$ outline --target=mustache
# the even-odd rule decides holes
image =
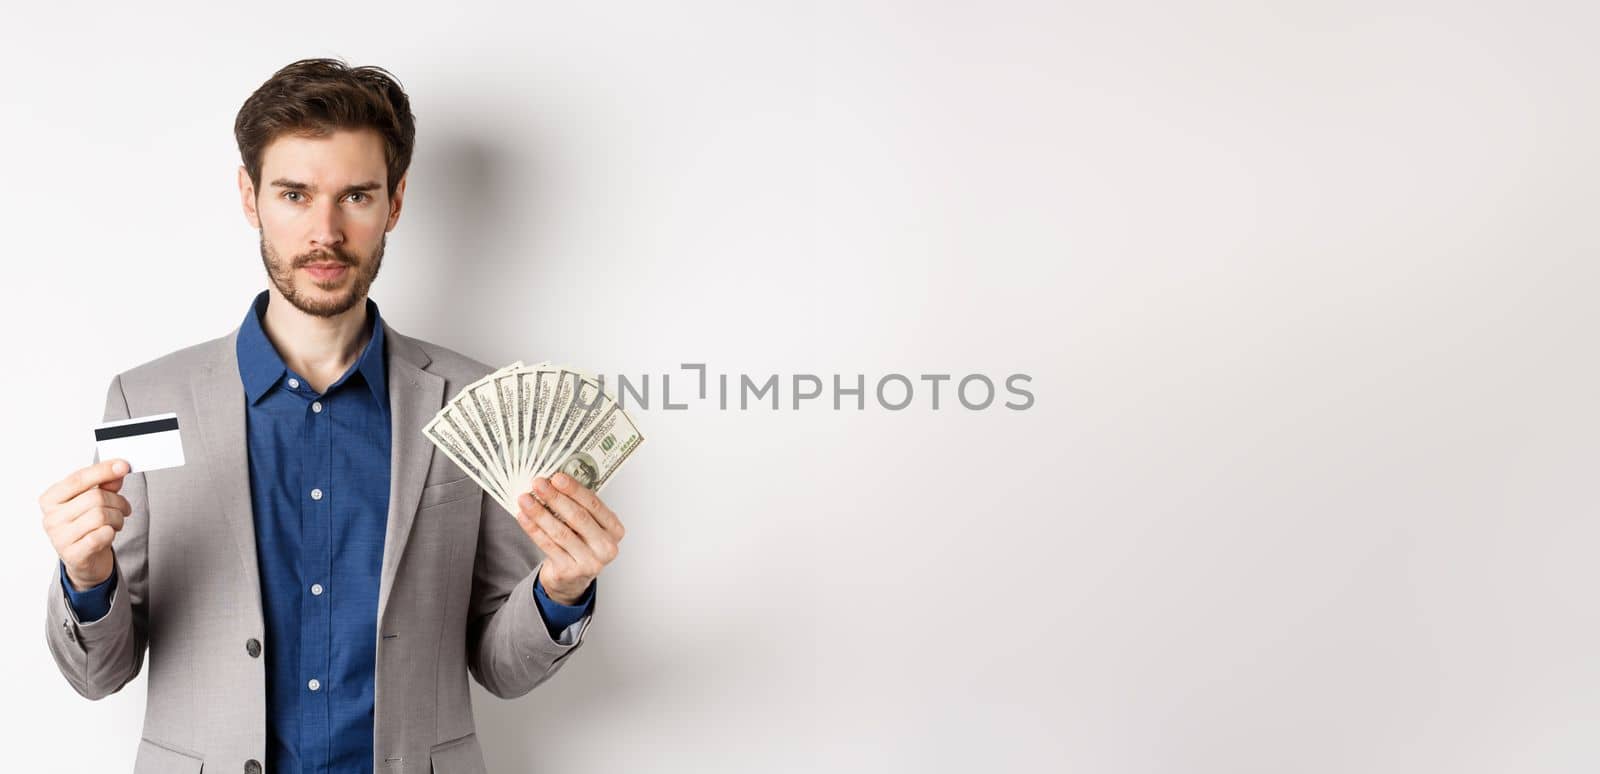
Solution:
[[[301,268],[311,264],[332,262],[354,267],[359,263],[350,254],[339,249],[329,251],[322,251],[304,254],[296,257],[292,264],[293,268]]]

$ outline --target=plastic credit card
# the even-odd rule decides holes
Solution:
[[[115,421],[97,425],[94,429],[98,459],[102,461],[115,458],[125,459],[129,464],[131,472],[141,472],[185,465],[177,415],[171,412],[160,414]]]

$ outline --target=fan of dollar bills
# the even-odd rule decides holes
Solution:
[[[423,434],[480,485],[511,515],[517,512],[516,498],[531,488],[532,478],[563,472],[597,493],[644,440],[632,419],[604,389],[602,383],[580,371],[543,362],[529,366],[517,361],[466,386],[423,426]]]

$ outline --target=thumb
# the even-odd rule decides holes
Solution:
[[[99,484],[98,488],[110,492],[119,492],[123,485],[126,476],[130,471],[129,463],[121,459],[114,459],[111,466],[111,473],[114,477]]]

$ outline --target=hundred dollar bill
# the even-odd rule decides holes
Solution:
[[[505,463],[501,456],[503,445],[503,432],[499,425],[499,414],[490,397],[493,389],[492,383],[485,383],[463,391],[463,396],[457,407],[463,411],[465,417],[481,435],[485,443],[483,450],[496,473],[502,476],[505,469]]]
[[[504,509],[515,516],[515,511],[510,508],[508,498],[491,476],[487,475],[487,463],[482,456],[465,444],[449,425],[446,417],[437,415],[424,425],[423,434],[453,462],[460,467]]]
[[[495,430],[500,437],[501,445],[500,450],[504,470],[510,472],[514,466],[514,460],[510,457],[513,447],[513,426],[510,414],[515,410],[511,402],[514,396],[500,388],[502,378],[524,367],[520,360],[487,375],[480,380],[482,384],[478,388],[480,394],[486,394],[492,412],[492,418],[496,419]]]
[[[495,466],[495,472],[507,486],[506,491],[511,493],[510,464],[507,455],[509,444],[509,424],[498,400],[495,379],[487,377],[464,390],[466,400],[464,404],[470,420],[479,424],[483,429],[489,442],[488,452],[490,460]]]
[[[517,454],[517,471],[521,479],[531,480],[531,463],[538,411],[536,372],[535,368],[520,369],[515,375],[516,388],[521,408],[518,418],[519,426],[518,432],[519,442]]]
[[[513,458],[513,465],[518,480],[531,483],[532,471],[533,447],[536,438],[538,401],[536,376],[539,369],[550,366],[549,360],[518,368],[511,378],[519,410],[514,431],[518,441]]]
[[[539,381],[548,383],[550,394],[549,402],[545,408],[533,461],[533,469],[537,471],[552,445],[552,441],[572,401],[575,391],[574,387],[578,378],[575,372],[559,368],[540,372]]]
[[[605,393],[596,379],[583,375],[580,392],[569,411],[568,426],[555,440],[553,449],[547,456],[541,469],[535,474],[547,477],[555,472],[557,466],[605,413],[615,404],[615,400]]]
[[[595,423],[585,437],[568,452],[554,469],[572,476],[578,483],[598,493],[643,441],[643,437],[631,419],[620,407],[613,404],[607,410],[604,416]]]
[[[484,468],[487,475],[504,491],[508,491],[494,448],[494,442],[487,427],[487,417],[476,408],[466,390],[451,401],[443,412],[444,419],[458,435],[462,442],[472,448],[485,462]]]
[[[493,467],[486,452],[481,441],[475,442],[471,435],[475,432],[465,420],[464,413],[453,410],[445,410],[434,416],[449,428],[462,447],[470,451],[478,461],[488,480],[494,481],[498,487],[498,478],[493,476]]]
[[[524,397],[519,375],[522,371],[517,370],[495,377],[496,394],[501,403],[509,431],[507,450],[509,476],[513,481],[521,480],[521,453],[524,441],[525,414],[531,410],[531,402]]]
[[[516,391],[516,368],[495,376],[492,381],[494,388],[494,396],[502,427],[501,431],[504,436],[504,454],[509,478],[515,481],[518,466],[517,459],[520,441],[520,416],[523,408]]]
[[[541,473],[548,469],[565,449],[570,448],[577,427],[588,413],[596,407],[600,393],[596,380],[586,378],[580,371],[562,370],[562,379],[564,383],[571,379],[571,399],[563,405],[558,405],[556,409],[560,414],[550,419],[555,426],[550,430],[550,438],[540,459],[536,464],[536,469]]]
[[[548,476],[561,469],[593,490],[606,483],[644,438],[601,380],[576,369],[553,366],[546,360],[529,366],[519,361],[480,378],[457,392],[424,427],[424,434],[510,514],[518,513],[517,497],[530,489],[533,476]]]

